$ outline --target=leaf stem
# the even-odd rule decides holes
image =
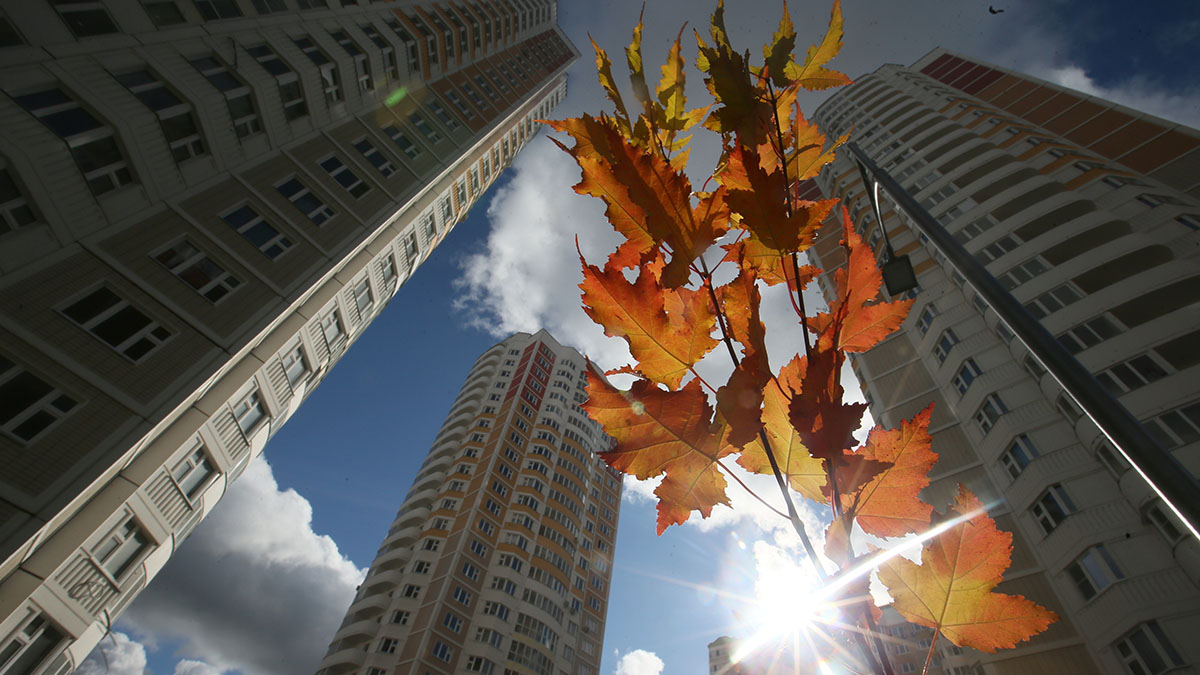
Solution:
[[[774,513],[784,518],[788,517],[786,514],[769,504],[766,500],[751,489],[724,464],[720,459],[715,462],[732,478],[744,489],[767,508]]]
[[[940,636],[940,630],[936,628],[934,630],[934,634],[927,656],[922,673],[922,675],[927,675],[930,667],[936,645]]]

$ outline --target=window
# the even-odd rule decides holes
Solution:
[[[273,261],[294,245],[292,241],[271,225],[249,205],[244,204],[221,215],[222,219],[232,228],[240,234],[252,245]]]
[[[432,143],[436,143],[440,141],[441,137],[429,124],[422,116],[417,113],[411,113],[408,118],[409,122],[416,128]]]
[[[449,663],[452,657],[453,651],[450,647],[440,641],[435,641],[432,651],[433,656],[444,662]]]
[[[1031,512],[1045,534],[1051,533],[1065,518],[1076,510],[1074,504],[1060,484],[1054,484],[1031,506]]]
[[[470,109],[456,92],[450,90],[445,93],[452,103],[462,114],[465,118],[470,119],[474,117],[475,115],[474,111]]]
[[[328,344],[333,346],[344,334],[339,314],[334,308],[320,320],[322,332]]]
[[[209,56],[189,61],[211,84],[223,94],[237,137],[241,139],[262,131],[261,124],[252,96],[250,88],[224,65],[213,56]]]
[[[495,664],[482,656],[471,656],[467,658],[466,666],[466,670],[470,672],[478,672],[487,675],[493,675],[495,671]],[[479,629],[482,631],[488,629]]]
[[[447,612],[444,616],[442,624],[454,633],[460,633],[464,622],[462,619],[451,612]]]
[[[392,255],[388,254],[380,261],[380,268],[384,281],[384,285],[389,291],[395,287],[398,276],[398,272],[395,259]]]
[[[491,601],[486,601],[482,613],[486,615],[495,616],[506,622],[510,615],[510,611],[508,607],[502,603]]]
[[[1145,518],[1155,527],[1170,544],[1174,544],[1183,539],[1184,531],[1177,525],[1174,517],[1156,500],[1144,509]]]
[[[342,95],[340,87],[340,80],[337,69],[327,55],[308,37],[294,39],[295,44],[317,66],[321,75],[326,104],[332,105],[342,100]]]
[[[194,246],[185,238],[151,256],[168,270],[208,300],[215,303],[240,285],[240,281],[227,272],[209,257]]]
[[[1028,464],[1039,456],[1037,449],[1027,435],[1021,433],[1013,442],[1001,457],[1002,462],[1012,478],[1016,479]]]
[[[380,51],[381,56],[385,67],[385,74],[389,81],[396,81],[400,79],[399,68],[394,51],[391,45],[382,39],[376,28],[370,24],[360,26],[360,28]]]
[[[243,15],[235,0],[193,0],[193,3],[198,11],[206,21],[240,17]]]
[[[999,275],[998,279],[1005,288],[1010,291],[1020,285],[1025,283],[1048,270],[1049,266],[1039,255],[1011,268],[1003,274]]]
[[[916,324],[921,336],[925,336],[938,313],[936,308],[933,304],[929,304],[924,307],[922,312],[919,316]]]
[[[0,403],[0,429],[25,442],[30,442],[76,407],[77,401],[0,355]]]
[[[356,307],[360,314],[365,316],[368,311],[373,307],[374,302],[370,287],[368,278],[364,277],[353,287],[353,293]]]
[[[402,596],[406,598],[416,598],[420,596],[421,587],[413,584],[407,584],[402,592]]]
[[[974,418],[979,429],[985,435],[991,430],[1000,417],[1009,411],[1006,406],[996,393],[992,393],[987,395],[976,413]]]
[[[374,84],[370,69],[370,64],[367,57],[357,45],[349,37],[344,31],[332,31],[331,35],[353,60],[355,65],[355,73],[360,93],[374,90]]]
[[[155,25],[159,27],[164,27],[184,23],[186,20],[178,6],[174,0],[142,0],[143,7],[147,14]]]
[[[20,228],[35,222],[37,218],[24,193],[10,174],[7,168],[0,162],[0,236],[9,231]]]
[[[1161,363],[1154,352],[1147,352],[1121,363],[1116,364],[1096,374],[1096,378],[1113,394],[1118,396],[1167,376],[1169,367]]]
[[[472,580],[478,580],[479,576],[479,568],[469,562],[464,562],[462,569],[462,574]]]
[[[286,64],[266,45],[249,46],[247,50],[266,71],[276,78],[282,105],[286,119],[292,121],[308,115],[308,111],[299,80],[295,72]],[[274,2],[278,2],[282,5],[281,0],[270,0]]]
[[[487,558],[489,552],[488,547],[478,540],[473,539],[469,548],[472,553],[483,559]]]
[[[1142,420],[1146,428],[1167,450],[1173,448],[1200,440],[1200,401],[1195,401],[1147,420]]]
[[[499,648],[504,637],[499,633],[490,629],[484,628],[478,628],[474,638],[477,641],[489,644],[494,647]]]
[[[287,7],[283,0],[252,0],[252,3],[259,14],[270,14],[270,13],[287,11]]]
[[[1040,319],[1082,298],[1083,293],[1075,288],[1073,284],[1069,282],[1049,291],[1035,298],[1025,305],[1030,312],[1035,318]]]
[[[953,385],[960,395],[964,395],[970,386],[974,379],[981,375],[981,370],[973,358],[966,358],[953,379]]]
[[[141,562],[142,554],[150,549],[150,541],[134,517],[128,516],[91,549],[91,555],[111,577],[118,580],[136,564]]]
[[[958,343],[959,339],[956,334],[952,329],[946,329],[939,337],[934,346],[934,353],[940,363],[944,363],[954,345]]]
[[[477,524],[477,528],[486,535],[492,535],[495,531],[495,525],[483,518],[481,518]]]
[[[16,97],[15,101],[36,117],[53,132],[66,142],[77,165],[93,194],[98,196],[134,182],[134,176],[112,130],[103,124],[68,95],[56,88]]]
[[[411,571],[415,574],[427,574],[431,568],[431,563],[424,560],[420,560],[413,563]]]
[[[1140,625],[1115,643],[1114,646],[1127,672],[1131,675],[1158,675],[1183,664],[1182,659],[1156,621],[1150,621]]]
[[[11,634],[7,643],[0,652],[0,667],[11,666],[7,672],[14,673],[31,673],[47,663],[65,644],[66,640],[62,631],[54,624],[46,619],[44,615],[29,611],[26,616],[31,618],[23,627]]]
[[[80,38],[118,32],[117,27],[105,9],[103,4],[97,0],[50,0],[64,22],[76,38]]]
[[[499,590],[515,598],[516,584],[510,580],[500,577],[494,577],[490,584],[490,588],[494,590]]]
[[[406,625],[410,617],[410,612],[401,610],[394,610],[391,616],[391,623],[401,625]]]
[[[194,498],[207,484],[207,479],[215,473],[207,452],[202,442],[197,439],[192,450],[172,467],[171,474],[172,478],[183,494],[190,499]]]
[[[239,427],[244,434],[248,435],[267,417],[267,411],[257,388],[254,388],[230,406]]]
[[[337,156],[331,156],[319,162],[320,166],[337,182],[353,196],[358,198],[370,191],[370,187],[348,168],[342,162]]]
[[[116,76],[117,80],[155,114],[175,161],[179,163],[208,153],[193,115],[191,106],[169,89],[148,70],[140,70]]]
[[[415,145],[409,137],[393,125],[388,125],[382,128],[385,132],[401,150],[407,156],[412,159],[419,157],[422,153],[421,149]]]
[[[388,638],[383,638],[380,642],[378,650],[379,652],[388,653],[394,653],[399,643],[398,639]]]
[[[430,525],[430,529],[437,530],[448,530],[450,523],[449,519],[443,517],[439,517],[433,519]]]
[[[1116,335],[1120,334],[1123,330],[1107,315],[1103,314],[1071,328],[1057,338],[1063,346],[1073,353],[1078,353]]]
[[[456,586],[453,592],[452,596],[455,601],[466,606],[470,606],[472,599],[472,594],[468,591],[459,586]]]
[[[334,211],[307,188],[297,177],[293,175],[284,181],[275,186],[277,191],[315,224],[319,226],[334,216]]]
[[[114,349],[136,362],[142,359],[171,337],[172,333],[104,285],[62,308],[61,313]]]
[[[1089,600],[1114,583],[1125,578],[1123,574],[1103,545],[1090,547],[1078,558],[1067,567],[1067,572],[1075,585],[1085,600]]]

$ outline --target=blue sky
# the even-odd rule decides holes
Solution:
[[[161,675],[280,674],[311,672],[344,612],[361,569],[368,566],[468,369],[478,354],[509,332],[545,328],[608,367],[626,357],[622,342],[605,338],[578,309],[576,234],[587,257],[598,261],[617,240],[602,219],[600,205],[569,190],[579,173],[570,160],[540,136],[427,261],[267,448],[266,460],[247,473],[130,610],[106,648],[112,675],[152,671]],[[1200,43],[1200,15],[1190,1],[1154,3],[1158,12],[1141,11],[1124,2],[990,1],[1005,13],[991,16],[987,1],[846,2],[846,45],[837,65],[854,77],[887,62],[909,64],[939,45],[1196,125],[1200,116],[1200,77],[1189,45]],[[705,672],[707,643],[723,633],[746,633],[757,616],[751,599],[794,571],[796,543],[784,524],[735,487],[730,492],[735,509],[718,508],[710,521],[692,521],[656,538],[648,486],[631,485],[622,505],[602,675]],[[605,109],[592,66],[587,31],[620,60],[641,1],[596,2],[562,1],[559,22],[584,55],[571,71],[568,98],[555,113],[558,117]],[[647,62],[657,66],[682,22],[707,27],[708,2],[650,0],[646,9]],[[729,16],[734,43],[757,51],[778,20],[778,3],[754,1]],[[773,361],[778,366],[797,336],[784,325],[786,301],[768,294],[765,309]],[[827,2],[791,2],[802,45],[818,38],[830,6]],[[693,154],[693,177],[716,157],[712,146],[701,144]],[[775,503],[780,499],[768,479],[751,482]],[[698,97],[701,85],[693,70],[689,91]]]

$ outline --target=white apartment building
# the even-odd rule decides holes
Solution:
[[[548,0],[483,0],[470,3],[332,0],[38,0],[4,4],[0,14],[0,454],[0,674],[68,673],[78,664],[273,435],[534,133],[534,119],[545,116],[565,96],[565,70],[578,54],[555,25],[556,5]]]
[[[610,449],[613,441],[579,406],[586,398],[587,359],[541,330],[537,334],[518,333],[487,350],[475,362],[329,648],[318,675],[414,673],[535,673],[539,675],[595,675],[599,672],[623,477],[595,454]]]
[[[886,65],[830,98],[816,111],[816,122],[829,135],[853,129],[853,139],[918,200],[1193,473],[1200,472],[1200,272],[1200,132],[1119,105],[937,49],[909,67]],[[912,311],[900,330],[852,362],[876,420],[890,428],[936,401],[931,428],[939,458],[924,496],[941,509],[961,482],[983,498],[1001,528],[1014,534],[1013,563],[999,591],[1024,595],[1058,612],[1061,620],[1019,648],[994,654],[944,652],[946,673],[1129,673],[1195,672],[1200,663],[1200,543],[1192,539],[980,297],[886,197],[883,218],[896,253],[911,256],[919,283]],[[859,231],[882,256],[881,236],[850,153],[844,153],[806,189],[806,195],[842,196]],[[839,223],[823,230],[813,249],[814,262],[829,271],[842,264]],[[832,293],[831,277],[821,279],[822,292]]]

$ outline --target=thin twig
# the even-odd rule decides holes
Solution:
[[[930,667],[936,645],[940,635],[940,630],[936,629],[926,658],[922,675],[927,675]]]
[[[788,518],[786,514],[771,505],[763,498],[756,493],[750,488],[738,477],[720,460],[716,460],[716,463],[721,466],[730,477],[732,478],[752,496],[756,499],[772,512],[784,518]]]

